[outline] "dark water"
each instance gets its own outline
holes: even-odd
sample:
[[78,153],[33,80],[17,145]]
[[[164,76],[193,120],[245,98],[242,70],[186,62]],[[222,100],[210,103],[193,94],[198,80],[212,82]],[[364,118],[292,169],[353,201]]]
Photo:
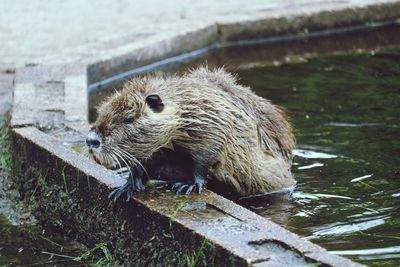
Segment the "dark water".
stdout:
[[305,63],[283,65],[278,67],[263,67],[237,71],[242,83],[250,86],[259,94],[287,108],[295,128],[298,149],[295,153],[293,171],[298,182],[292,200],[283,198],[248,200],[243,203],[259,214],[282,224],[287,228],[333,252],[372,266],[400,266],[400,55],[400,48],[375,52],[315,58]]

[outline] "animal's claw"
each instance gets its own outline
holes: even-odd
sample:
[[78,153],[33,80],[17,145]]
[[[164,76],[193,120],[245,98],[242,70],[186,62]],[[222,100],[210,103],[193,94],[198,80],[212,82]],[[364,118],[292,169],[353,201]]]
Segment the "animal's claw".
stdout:
[[133,197],[135,193],[140,192],[144,190],[144,187],[142,182],[140,178],[135,179],[129,178],[125,184],[118,188],[114,190],[109,194],[108,198],[115,202],[125,195],[126,195],[126,201],[128,201]]
[[186,191],[185,194],[188,195],[192,193],[194,188],[196,187],[194,185],[190,185]]
[[134,182],[135,187],[135,191],[138,192],[142,191],[144,188],[144,186],[141,179],[135,179]]
[[189,195],[195,192],[199,194],[200,194],[205,184],[197,181],[192,184],[187,184],[180,182],[175,183],[172,188],[172,192],[173,190],[176,194]]
[[121,189],[123,188],[121,187],[120,187],[116,189],[111,192],[108,196],[109,199],[112,200],[114,201],[112,202],[116,202],[116,200],[120,198],[121,194],[125,191]]
[[183,184],[182,182],[176,182],[172,187],[172,191],[176,192]]

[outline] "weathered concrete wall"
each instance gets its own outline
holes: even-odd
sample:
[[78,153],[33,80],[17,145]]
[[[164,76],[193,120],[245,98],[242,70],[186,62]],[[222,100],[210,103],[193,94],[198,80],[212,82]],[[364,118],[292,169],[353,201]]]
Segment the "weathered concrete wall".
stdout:
[[143,266],[185,266],[197,259],[200,265],[205,264],[209,266],[279,266],[283,265],[296,266],[303,266],[308,263],[318,263],[328,266],[361,266],[348,260],[332,254],[328,254],[325,250],[304,240],[273,223],[207,190],[202,195],[182,196],[160,189],[148,189],[142,194],[138,194],[132,201],[113,204],[106,198],[111,188],[123,184],[124,180],[108,170],[78,153],[64,147],[60,141],[34,128],[27,127],[13,130],[13,150],[20,153],[14,156],[14,169],[21,196],[32,208],[36,216],[46,225],[57,228],[83,242],[90,244],[104,242],[114,251],[114,255],[120,264]]

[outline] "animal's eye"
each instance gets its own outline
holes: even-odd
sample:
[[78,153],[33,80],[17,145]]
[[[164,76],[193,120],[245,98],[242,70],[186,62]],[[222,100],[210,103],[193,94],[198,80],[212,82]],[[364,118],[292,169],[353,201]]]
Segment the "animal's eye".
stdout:
[[130,124],[134,122],[134,117],[130,117],[123,120],[124,125],[125,124]]
[[159,95],[150,95],[146,97],[146,101],[152,110],[157,113],[161,112],[164,108],[164,104],[163,104],[162,100]]

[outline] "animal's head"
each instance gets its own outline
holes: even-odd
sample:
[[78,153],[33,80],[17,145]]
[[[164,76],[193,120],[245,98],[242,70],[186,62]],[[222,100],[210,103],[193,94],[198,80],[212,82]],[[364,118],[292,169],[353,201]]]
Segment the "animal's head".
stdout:
[[172,135],[175,130],[173,120],[173,105],[168,105],[164,102],[157,89],[150,83],[148,78],[137,78],[125,84],[123,89],[110,97],[98,108],[98,117],[87,136],[86,143],[88,149],[90,153],[97,162],[109,168],[119,168],[122,166],[139,164],[139,162],[150,157],[159,149],[170,145]]

